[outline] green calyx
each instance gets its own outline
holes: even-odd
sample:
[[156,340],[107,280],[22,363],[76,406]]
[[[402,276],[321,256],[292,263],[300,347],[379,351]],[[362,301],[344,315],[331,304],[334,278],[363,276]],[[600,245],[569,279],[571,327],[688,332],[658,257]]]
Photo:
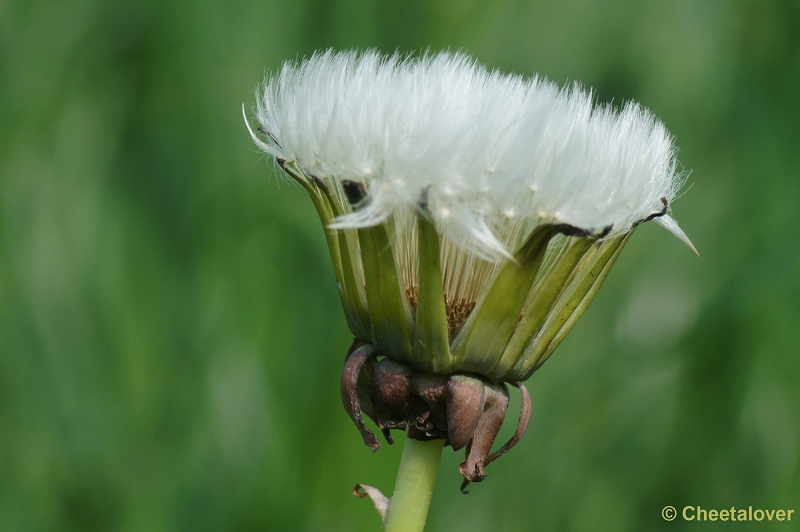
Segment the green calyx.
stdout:
[[[487,373],[499,358],[518,324],[526,300],[544,260],[550,240],[557,234],[580,234],[573,227],[564,225],[545,224],[535,228],[531,234],[514,255],[513,260],[507,261],[494,276],[478,301],[475,308],[453,340],[453,350],[456,364],[460,369],[479,373],[498,381],[507,380]],[[501,367],[499,373],[504,373],[506,368]]]
[[453,372],[453,361],[450,350],[448,331],[448,323],[443,284],[439,236],[432,220],[426,215],[418,214],[417,219],[418,251],[418,278],[417,301],[412,358],[415,367],[430,373],[448,374]]
[[387,233],[387,228],[383,225],[378,225],[358,230],[365,279],[367,306],[372,326],[371,333],[372,343],[377,346],[380,353],[397,360],[410,362],[412,326],[412,313],[410,304],[400,279]]
[[304,188],[311,199],[323,226],[346,320],[351,331],[357,338],[368,338],[370,329],[370,317],[367,311],[366,297],[363,283],[358,279],[363,276],[356,232],[352,230],[334,230],[329,227],[339,215],[343,214],[341,195],[338,190],[333,190],[320,181],[306,175],[294,164],[279,160],[279,164],[285,172]]
[[610,228],[596,234],[563,224],[543,224],[536,227],[508,260],[500,266],[482,289],[465,321],[454,321],[447,303],[452,294],[445,294],[440,235],[423,198],[411,228],[401,228],[415,237],[417,264],[414,286],[407,286],[393,240],[396,233],[393,219],[364,229],[330,229],[337,217],[352,211],[369,199],[362,187],[347,182],[323,181],[304,174],[296,166],[279,161],[284,170],[305,188],[312,200],[323,224],[348,326],[358,340],[375,346],[379,354],[411,365],[419,371],[442,375],[467,372],[481,375],[495,382],[520,382],[526,380],[548,358],[591,303],[633,230],[618,236],[606,237]]

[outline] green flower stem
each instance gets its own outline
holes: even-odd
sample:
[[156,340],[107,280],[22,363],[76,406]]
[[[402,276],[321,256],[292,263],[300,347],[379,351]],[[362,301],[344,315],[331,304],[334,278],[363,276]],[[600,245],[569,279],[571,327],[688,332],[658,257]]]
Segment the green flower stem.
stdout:
[[444,440],[419,441],[406,437],[400,467],[384,532],[423,532],[442,453]]

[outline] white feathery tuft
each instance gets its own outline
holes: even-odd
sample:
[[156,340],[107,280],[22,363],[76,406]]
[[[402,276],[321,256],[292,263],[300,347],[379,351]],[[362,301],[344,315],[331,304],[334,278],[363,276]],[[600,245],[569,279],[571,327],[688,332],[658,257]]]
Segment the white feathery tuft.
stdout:
[[[336,219],[335,228],[355,228],[375,225],[392,216],[417,210],[422,193],[427,193],[427,205],[446,243],[490,262],[511,254],[521,239],[536,225],[547,222],[567,223],[593,232],[612,225],[611,237],[629,231],[635,223],[663,210],[662,197],[671,203],[684,181],[677,167],[673,139],[661,122],[639,105],[630,101],[619,111],[607,105],[593,105],[593,95],[576,85],[563,89],[539,77],[528,79],[485,69],[463,53],[424,54],[420,57],[384,56],[375,51],[336,52],[328,50],[299,63],[287,62],[277,74],[269,75],[258,95],[257,118],[267,135],[265,141],[252,134],[262,151],[295,164],[306,173],[341,190],[342,180],[364,183],[370,199],[360,208]],[[658,222],[693,248],[675,220],[664,216]]]

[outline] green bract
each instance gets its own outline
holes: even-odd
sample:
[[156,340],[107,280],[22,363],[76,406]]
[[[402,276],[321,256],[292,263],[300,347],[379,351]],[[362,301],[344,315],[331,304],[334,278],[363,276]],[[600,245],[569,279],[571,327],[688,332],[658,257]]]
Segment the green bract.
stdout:
[[[412,219],[415,227],[396,227],[393,216],[382,224],[360,229],[330,229],[336,217],[370,201],[368,191],[331,181],[324,183],[304,173],[293,164],[280,161],[285,171],[304,187],[312,199],[325,229],[329,249],[348,326],[358,341],[376,346],[379,354],[408,364],[421,372],[445,375],[467,372],[479,374],[495,382],[519,382],[528,379],[550,355],[577,321],[594,298],[617,257],[635,228],[621,235],[606,237],[610,228],[593,233],[565,224],[546,223],[534,227],[513,253],[513,258],[505,260],[482,287],[478,287],[476,301],[453,302],[444,291],[440,236],[423,200]],[[393,242],[399,232],[403,232],[417,254],[414,275],[404,275],[398,253],[407,252]],[[407,285],[408,277],[416,280],[413,286]]]

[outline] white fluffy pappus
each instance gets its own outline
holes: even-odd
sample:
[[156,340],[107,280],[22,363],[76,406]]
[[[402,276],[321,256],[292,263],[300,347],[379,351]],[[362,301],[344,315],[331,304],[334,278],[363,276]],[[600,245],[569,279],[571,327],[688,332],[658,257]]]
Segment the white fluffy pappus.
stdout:
[[[267,154],[288,162],[341,192],[343,181],[360,182],[368,192],[368,201],[337,219],[334,228],[359,228],[381,223],[390,217],[404,217],[418,209],[424,193],[427,197],[427,206],[444,240],[459,249],[492,262],[513,252],[522,238],[539,223],[565,223],[593,232],[611,226],[610,236],[622,234],[672,202],[684,181],[678,167],[672,138],[661,122],[639,105],[630,101],[618,111],[608,105],[594,105],[592,94],[575,85],[563,89],[539,77],[528,79],[485,69],[463,53],[426,54],[419,57],[385,56],[375,51],[336,52],[328,50],[299,63],[287,62],[277,74],[268,75],[257,95],[257,119],[266,135],[262,140],[250,130],[257,145]],[[674,219],[665,214],[655,220],[694,249]]]

